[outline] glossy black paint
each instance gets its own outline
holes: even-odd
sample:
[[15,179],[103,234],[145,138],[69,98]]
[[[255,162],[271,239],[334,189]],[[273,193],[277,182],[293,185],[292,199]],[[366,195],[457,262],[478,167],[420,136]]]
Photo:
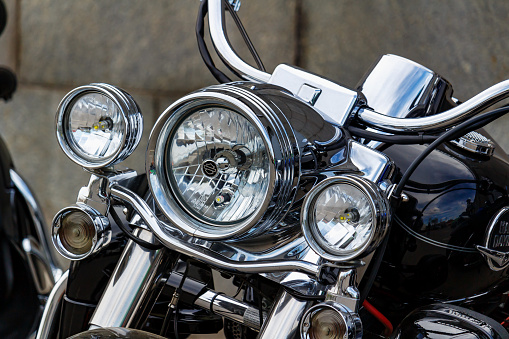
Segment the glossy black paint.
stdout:
[[[493,272],[474,246],[483,243],[488,223],[494,214],[503,207],[509,205],[509,199],[506,185],[509,181],[509,159],[498,145],[493,157],[480,156],[463,150],[448,143],[431,153],[414,173],[404,190],[410,199],[399,207],[394,214],[389,242],[375,286],[371,292],[374,303],[395,319],[400,319],[414,307],[436,301],[452,301],[467,305],[485,313],[491,312],[500,302],[500,293],[508,287],[506,271]],[[413,145],[393,145],[383,150],[403,172],[425,146]]]
[[410,338],[435,339],[457,338],[472,339],[497,339],[508,338],[509,334],[499,323],[492,319],[481,314],[462,307],[442,304],[435,304],[418,309],[407,316],[396,330],[391,338],[396,339]]

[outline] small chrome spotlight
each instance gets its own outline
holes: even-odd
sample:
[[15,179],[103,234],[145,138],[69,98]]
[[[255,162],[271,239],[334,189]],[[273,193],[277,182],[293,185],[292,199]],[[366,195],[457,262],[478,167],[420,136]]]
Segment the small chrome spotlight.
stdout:
[[57,213],[53,220],[52,227],[52,240],[54,245],[60,254],[66,258],[72,260],[80,260],[97,251],[111,240],[111,232],[108,218],[104,216],[89,206],[84,204],[78,204],[63,209]]
[[300,325],[301,339],[354,339],[362,337],[362,324],[358,314],[350,312],[344,305],[328,301],[316,305],[307,310]]

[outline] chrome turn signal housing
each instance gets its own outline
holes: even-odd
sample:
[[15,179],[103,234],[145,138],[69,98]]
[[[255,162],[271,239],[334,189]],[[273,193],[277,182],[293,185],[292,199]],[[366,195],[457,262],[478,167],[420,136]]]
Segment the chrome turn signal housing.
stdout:
[[327,301],[316,305],[308,309],[304,315],[300,324],[300,329],[301,339],[354,339],[361,338],[363,333],[361,320],[357,314],[349,311],[345,306],[331,301]]
[[111,232],[108,218],[102,215],[94,209],[87,205],[80,203],[74,206],[67,207],[58,212],[54,218],[52,224],[52,240],[55,247],[60,254],[66,258],[72,260],[80,260],[97,251],[111,240]]
[[364,257],[376,248],[388,230],[390,218],[390,206],[388,201],[375,184],[361,177],[353,175],[340,176],[327,178],[311,189],[304,200],[301,215],[302,230],[306,240],[312,249],[325,259],[334,262],[349,260]]
[[66,155],[74,162],[88,169],[96,169],[116,164],[122,161],[131,154],[140,142],[143,129],[143,119],[139,107],[131,96],[119,88],[106,84],[90,84],[90,85],[78,87],[67,94],[61,102],[58,108],[56,118],[56,133],[59,144]]

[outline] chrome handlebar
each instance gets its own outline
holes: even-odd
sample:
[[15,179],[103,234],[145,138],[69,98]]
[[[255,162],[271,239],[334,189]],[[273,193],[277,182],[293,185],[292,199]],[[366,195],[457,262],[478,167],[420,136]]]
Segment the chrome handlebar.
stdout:
[[497,102],[509,97],[509,80],[504,81],[496,84],[480,93],[463,103],[442,113],[430,116],[418,118],[396,118],[384,115],[368,109],[360,109],[358,112],[358,118],[368,125],[380,130],[393,133],[402,132],[414,132],[434,130],[443,130],[457,124],[478,113]]
[[[509,97],[509,79],[495,85],[485,90],[458,106],[436,115],[418,118],[396,118],[384,115],[367,108],[362,108],[357,111],[357,118],[366,124],[379,130],[392,133],[428,131],[433,130],[444,130],[453,126],[480,112],[495,103]],[[223,0],[208,0],[209,12],[209,23],[211,38],[214,45],[219,55],[223,61],[240,75],[245,80],[263,83],[268,83],[272,75],[254,68],[242,60],[235,52],[230,45],[225,35],[224,20]]]
[[224,19],[223,0],[208,0],[209,20],[209,28],[212,41],[221,59],[240,74],[243,79],[251,81],[265,83],[269,81],[271,74],[259,70],[251,66],[245,62],[235,53],[226,37],[225,30],[224,31],[225,24]]

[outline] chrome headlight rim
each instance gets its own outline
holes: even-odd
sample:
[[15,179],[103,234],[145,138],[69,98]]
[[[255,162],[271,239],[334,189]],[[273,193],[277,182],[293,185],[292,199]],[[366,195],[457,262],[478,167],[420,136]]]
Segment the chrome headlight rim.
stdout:
[[[312,249],[323,258],[332,262],[337,262],[363,258],[374,250],[379,244],[387,232],[390,220],[390,205],[387,199],[381,192],[377,186],[371,181],[356,175],[341,175],[327,178],[323,180],[309,191],[304,200],[301,212],[301,221],[303,234],[307,242]],[[321,240],[317,230],[317,226],[314,217],[315,204],[321,193],[330,187],[339,184],[344,184],[349,185],[361,191],[367,199],[372,215],[373,228],[368,238],[362,246],[356,249],[343,253],[332,249]]]
[[[84,259],[97,251],[109,242],[110,238],[110,226],[109,219],[91,207],[85,204],[79,203],[78,204],[69,206],[62,209],[54,216],[52,223],[52,231],[51,238],[54,246],[61,255],[70,260],[75,261]],[[95,234],[92,240],[92,245],[90,250],[82,254],[75,254],[66,249],[59,236],[59,231],[61,227],[62,218],[73,212],[80,212],[85,214],[89,221],[91,221],[95,229]]]
[[[88,85],[82,86],[76,88],[71,91],[63,98],[58,107],[55,120],[56,128],[56,134],[59,145],[64,152],[72,161],[81,166],[90,169],[98,169],[116,164],[126,159],[136,148],[140,142],[143,130],[143,118],[139,107],[132,97],[124,91],[114,86],[103,83],[96,83]],[[120,111],[123,124],[123,136],[120,145],[111,155],[102,158],[92,159],[76,149],[67,129],[67,123],[70,112],[77,101],[86,94],[99,94],[111,100]]]
[[[288,201],[293,201],[295,190],[295,177],[301,173],[289,167],[296,165],[291,161],[286,161],[286,158],[298,159],[289,146],[290,142],[287,135],[281,132],[284,128],[276,115],[259,99],[247,91],[236,87],[223,85],[213,86],[191,94],[173,103],[161,116],[156,123],[150,135],[147,153],[146,167],[150,189],[159,208],[168,219],[172,225],[195,237],[214,240],[226,239],[252,232],[253,226],[258,231],[273,222],[277,215],[288,205]],[[201,220],[191,213],[179,202],[168,181],[165,166],[165,151],[172,131],[184,117],[201,106],[211,107],[215,105],[225,107],[246,118],[257,130],[263,141],[269,162],[269,180],[267,193],[261,206],[252,214],[241,222],[234,222],[228,227],[216,224],[207,220]],[[276,190],[287,197],[284,202],[280,199],[274,200]],[[273,134],[269,135],[267,125]],[[276,137],[279,143],[272,143]]]

